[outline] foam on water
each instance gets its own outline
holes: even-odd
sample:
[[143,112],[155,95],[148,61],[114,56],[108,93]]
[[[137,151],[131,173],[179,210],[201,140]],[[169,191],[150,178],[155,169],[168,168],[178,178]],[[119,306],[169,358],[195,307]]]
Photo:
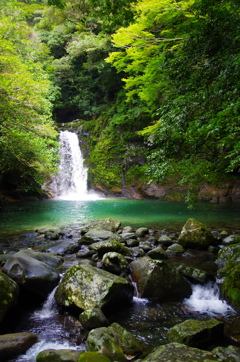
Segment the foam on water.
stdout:
[[192,294],[189,298],[184,300],[184,305],[188,307],[193,311],[202,313],[206,313],[213,316],[216,315],[226,315],[235,313],[234,309],[230,306],[229,306],[225,300],[220,299],[220,294],[218,286],[214,283],[209,283],[205,285],[192,285]]

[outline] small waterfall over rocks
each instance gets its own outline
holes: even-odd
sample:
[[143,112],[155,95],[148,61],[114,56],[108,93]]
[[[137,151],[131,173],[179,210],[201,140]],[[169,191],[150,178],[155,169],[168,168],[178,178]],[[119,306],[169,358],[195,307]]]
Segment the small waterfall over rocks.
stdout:
[[59,165],[59,170],[57,174],[52,179],[50,184],[50,188],[52,193],[56,198],[66,200],[92,200],[99,199],[99,197],[96,193],[87,191],[87,183],[88,169],[84,165],[84,161],[80,147],[78,138],[77,134],[69,131],[60,131],[59,141],[61,145],[59,151],[60,158]]

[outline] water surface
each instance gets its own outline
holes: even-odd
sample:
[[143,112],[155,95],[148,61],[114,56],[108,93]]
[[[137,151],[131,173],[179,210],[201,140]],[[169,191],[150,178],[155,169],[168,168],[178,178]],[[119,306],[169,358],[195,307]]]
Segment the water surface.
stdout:
[[169,202],[153,200],[138,200],[116,199],[102,199],[100,200],[52,200],[15,203],[2,208],[0,222],[0,232],[21,232],[25,230],[32,230],[45,227],[62,227],[73,224],[82,224],[94,220],[107,217],[117,218],[121,221],[123,226],[128,225],[137,227],[144,226],[157,228],[176,229],[180,229],[189,217],[195,218],[212,228],[240,228],[240,204],[229,205],[201,203],[196,205],[193,210],[189,210],[185,203],[177,202]]

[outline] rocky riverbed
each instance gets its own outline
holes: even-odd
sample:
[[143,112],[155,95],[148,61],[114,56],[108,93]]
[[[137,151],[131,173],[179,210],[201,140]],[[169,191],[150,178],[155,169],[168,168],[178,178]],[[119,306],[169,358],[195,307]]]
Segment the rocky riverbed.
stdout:
[[[50,324],[43,328],[26,328],[27,324],[31,325],[32,321],[25,315],[38,309],[40,320],[44,313],[41,305],[48,299],[51,292],[55,307],[50,312],[67,326],[68,333],[62,333],[62,349],[42,348],[42,352],[31,358],[38,361],[161,361],[203,361],[203,359],[221,361],[240,361],[240,322],[238,310],[240,303],[239,283],[240,267],[240,235],[237,231],[223,230],[210,230],[196,219],[187,219],[181,230],[155,230],[142,227],[135,229],[128,227],[121,228],[120,221],[109,218],[95,221],[86,225],[75,225],[62,229],[38,230],[22,235],[12,235],[0,240],[0,296],[0,357],[2,361],[31,360],[23,358],[28,351],[44,339],[44,328],[51,329]],[[208,313],[208,297],[202,299],[205,306],[205,312],[197,311],[193,318],[191,303],[198,292],[207,285],[219,289],[221,297],[217,299],[221,306],[219,313]],[[69,340],[74,341],[74,348],[64,345]],[[174,305],[178,305],[178,312],[174,310],[170,308]],[[139,319],[132,316],[139,313]],[[229,304],[220,299],[225,298]]]

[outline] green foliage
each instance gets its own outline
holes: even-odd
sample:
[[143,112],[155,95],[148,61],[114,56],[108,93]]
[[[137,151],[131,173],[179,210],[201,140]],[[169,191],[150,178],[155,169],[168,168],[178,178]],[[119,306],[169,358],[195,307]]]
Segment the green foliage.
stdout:
[[215,185],[230,173],[239,175],[240,128],[239,123],[239,89],[238,85],[239,71],[239,36],[237,30],[240,24],[240,14],[234,1],[195,1],[143,0],[136,5],[137,15],[135,23],[125,28],[120,28],[113,37],[114,44],[119,50],[110,54],[106,61],[114,65],[119,72],[123,72],[128,102],[139,99],[138,103],[145,102],[149,108],[153,124],[138,133],[145,136],[150,149],[149,164],[147,173],[152,180],[160,181],[170,175],[178,174],[180,184],[188,185],[190,192],[197,192],[199,186],[206,181]]
[[[51,105],[48,99],[50,83],[42,66],[38,60],[44,50],[41,46],[35,33],[33,34],[24,20],[24,13],[22,16],[20,8],[16,7],[13,15],[12,12],[13,9],[10,4],[11,15],[7,14],[6,8],[0,14],[1,18],[0,29],[0,112],[1,116],[0,129],[0,170],[2,182],[9,183],[16,189],[20,190],[35,189],[39,187],[47,177],[53,174],[55,168],[57,143],[56,138],[57,134],[53,127],[51,119]],[[17,14],[22,22],[15,23],[12,17]],[[30,40],[32,36],[34,43]]]

